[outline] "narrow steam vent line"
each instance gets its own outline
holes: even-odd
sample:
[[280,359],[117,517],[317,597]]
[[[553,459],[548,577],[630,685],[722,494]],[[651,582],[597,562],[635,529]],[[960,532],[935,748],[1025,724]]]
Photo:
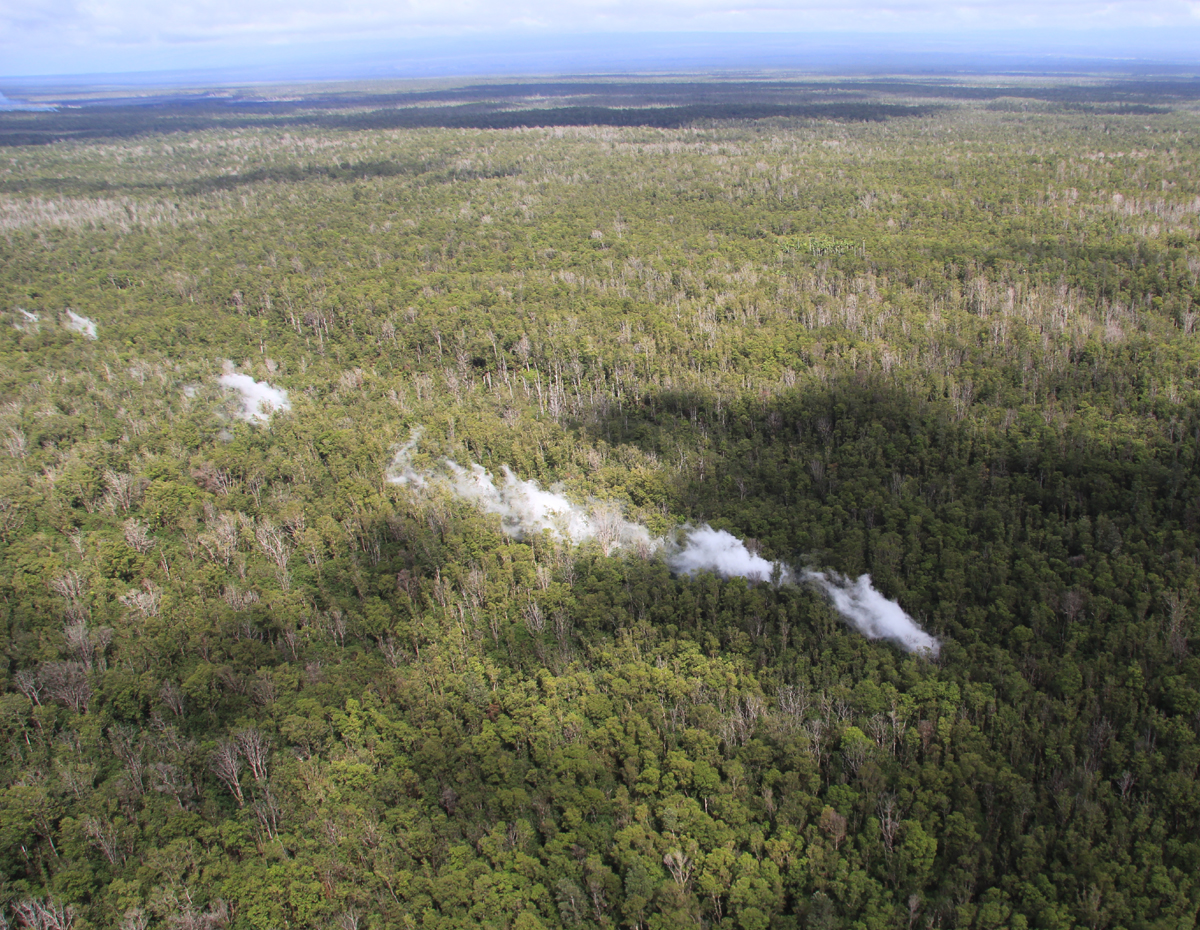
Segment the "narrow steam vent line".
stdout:
[[798,570],[751,553],[735,535],[707,526],[682,525],[664,537],[653,537],[645,526],[625,520],[616,502],[598,501],[585,505],[575,503],[554,489],[544,489],[534,480],[521,480],[507,465],[502,467],[499,481],[481,465],[472,462],[466,467],[446,458],[430,470],[418,470],[412,460],[422,432],[416,428],[408,442],[397,448],[386,480],[421,493],[441,491],[471,502],[483,512],[499,515],[503,532],[517,539],[549,532],[554,538],[574,544],[595,540],[607,556],[620,549],[646,556],[659,551],[673,572],[689,576],[702,572],[780,584],[809,584],[821,591],[844,620],[868,639],[887,639],[909,652],[932,657],[939,653],[940,642],[922,629],[896,602],[888,599],[873,587],[867,573],[853,580],[831,571]]

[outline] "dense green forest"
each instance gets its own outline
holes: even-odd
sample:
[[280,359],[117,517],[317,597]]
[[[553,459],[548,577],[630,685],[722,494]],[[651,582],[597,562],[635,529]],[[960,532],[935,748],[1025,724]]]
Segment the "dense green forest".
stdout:
[[[81,103],[80,109],[0,114],[0,742],[0,926],[170,928],[696,928],[1194,928],[1200,909],[1200,91],[1196,82],[984,80],[542,84],[279,93],[251,100]],[[707,522],[782,565],[870,578],[941,644],[935,655],[860,635],[811,584],[676,571],[662,550],[516,531],[447,484],[397,481],[398,456],[425,471],[474,462],[663,535]],[[274,411],[247,402],[236,386],[276,399]]]

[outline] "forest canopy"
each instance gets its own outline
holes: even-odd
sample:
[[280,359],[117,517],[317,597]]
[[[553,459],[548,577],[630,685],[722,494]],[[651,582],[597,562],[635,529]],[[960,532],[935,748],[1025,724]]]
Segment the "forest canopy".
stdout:
[[[0,740],[0,904],[14,925],[44,928],[721,928],[1187,928],[1200,914],[1200,333],[1200,119],[1195,81],[975,79],[640,81],[258,89],[135,100],[60,95],[58,112],[0,113]],[[936,648],[846,620],[872,596],[901,612]],[[674,548],[703,537],[742,561],[680,560]],[[538,516],[513,522],[514,499]]]

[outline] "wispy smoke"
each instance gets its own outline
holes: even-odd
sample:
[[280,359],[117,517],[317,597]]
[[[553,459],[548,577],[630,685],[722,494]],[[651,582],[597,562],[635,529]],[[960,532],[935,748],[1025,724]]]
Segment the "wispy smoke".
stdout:
[[864,574],[853,581],[833,572],[824,573],[808,571],[803,574],[804,579],[818,586],[829,598],[836,610],[857,630],[870,639],[886,639],[896,643],[908,651],[935,656],[940,652],[940,644],[935,638],[924,632],[896,602],[887,599],[871,585],[870,575]]
[[446,458],[431,470],[417,470],[412,458],[421,434],[417,429],[410,440],[398,449],[387,476],[390,482],[426,491],[437,489],[475,503],[482,511],[499,515],[504,533],[520,539],[548,532],[555,538],[576,544],[595,539],[606,554],[619,549],[646,555],[659,550],[672,570],[685,576],[703,572],[782,584],[809,583],[823,592],[834,608],[851,626],[870,639],[887,639],[914,653],[937,656],[940,646],[937,640],[923,631],[901,607],[874,589],[865,573],[853,582],[833,572],[797,571],[752,553],[738,537],[706,525],[681,527],[665,538],[653,538],[645,527],[623,519],[619,506],[610,502],[576,503],[554,490],[545,490],[534,480],[521,480],[506,466],[499,481],[481,465],[472,463],[467,469]]
[[40,317],[38,313],[28,311],[22,308],[15,308],[18,315],[13,322],[14,327],[24,332],[36,332],[39,328]]
[[71,310],[67,310],[68,321],[65,325],[70,329],[83,335],[87,338],[93,340],[97,339],[98,329],[97,324],[93,321],[76,313]]
[[750,552],[743,542],[724,530],[715,530],[707,525],[697,528],[682,528],[682,542],[673,545],[667,555],[668,564],[681,575],[709,571],[728,577],[737,577],[788,584],[800,582],[812,584],[825,594],[837,612],[857,630],[869,639],[886,639],[896,643],[908,651],[936,656],[940,648],[938,641],[923,631],[897,603],[886,598],[872,586],[869,575],[864,574],[852,581],[834,572],[794,571],[781,562],[772,562]]
[[450,460],[443,460],[433,471],[419,472],[413,466],[411,457],[421,434],[417,433],[398,450],[388,474],[388,481],[421,489],[439,488],[472,502],[485,512],[500,515],[503,532],[518,538],[538,535],[548,531],[554,538],[578,544],[590,540],[596,540],[607,555],[618,549],[646,552],[653,548],[654,543],[645,527],[624,520],[617,505],[607,502],[597,502],[587,505],[575,503],[556,491],[543,489],[535,480],[521,480],[505,465],[499,482],[483,466],[472,463],[467,469]]
[[3,93],[0,93],[0,111],[29,111],[52,112],[57,110],[55,106],[32,104],[6,97]]
[[681,529],[682,544],[677,543],[667,557],[668,564],[678,573],[687,575],[708,571],[728,577],[741,577],[763,581],[776,580],[786,584],[792,582],[792,572],[781,563],[771,562],[750,552],[742,541],[726,531],[714,529],[707,525],[695,528],[687,527]]
[[268,420],[275,410],[290,410],[291,406],[286,391],[273,386],[266,382],[257,382],[249,375],[227,372],[218,379],[223,386],[237,391],[242,396],[243,408],[239,416],[249,422],[262,422]]

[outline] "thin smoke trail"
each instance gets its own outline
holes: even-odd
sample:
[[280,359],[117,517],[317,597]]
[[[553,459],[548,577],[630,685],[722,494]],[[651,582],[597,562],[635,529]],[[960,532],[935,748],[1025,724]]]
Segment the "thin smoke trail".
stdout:
[[535,480],[522,480],[505,465],[498,480],[478,463],[464,467],[446,458],[433,469],[421,471],[412,464],[421,433],[416,429],[409,441],[398,448],[387,476],[388,481],[422,492],[440,490],[474,503],[483,512],[499,515],[503,532],[518,539],[549,532],[554,538],[576,544],[596,540],[606,555],[619,550],[648,555],[658,550],[673,571],[688,576],[703,572],[780,584],[808,583],[821,591],[845,621],[869,639],[886,639],[913,653],[936,657],[941,644],[922,630],[898,604],[884,597],[865,574],[853,581],[834,572],[798,571],[750,552],[742,541],[726,531],[707,526],[682,526],[666,537],[654,538],[644,526],[623,519],[619,506],[610,502],[575,503],[556,491],[543,489]]

